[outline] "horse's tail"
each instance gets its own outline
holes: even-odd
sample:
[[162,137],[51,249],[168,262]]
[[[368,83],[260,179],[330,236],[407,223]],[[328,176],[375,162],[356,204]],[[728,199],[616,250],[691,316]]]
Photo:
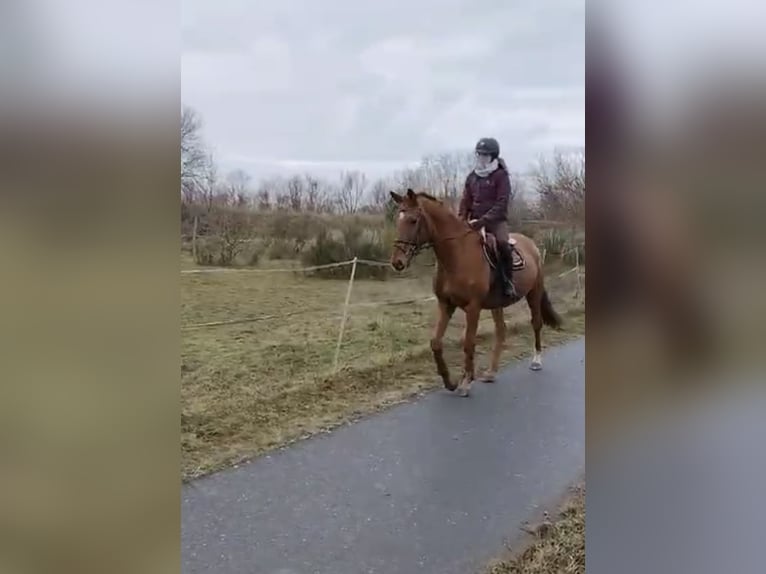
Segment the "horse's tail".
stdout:
[[555,329],[560,329],[563,322],[561,317],[554,309],[548,295],[547,290],[543,289],[543,292],[541,302],[541,313],[544,324]]

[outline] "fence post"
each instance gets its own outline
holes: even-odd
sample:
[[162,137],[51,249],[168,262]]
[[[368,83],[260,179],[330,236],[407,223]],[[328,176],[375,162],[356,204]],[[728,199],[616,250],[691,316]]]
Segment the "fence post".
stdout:
[[199,216],[195,215],[193,223],[192,249],[192,253],[195,264],[197,261],[197,237],[198,217]]
[[580,273],[579,250],[579,246],[575,245],[576,272],[575,270],[577,279],[576,296],[579,299],[581,295],[581,280]]
[[339,364],[339,358],[346,322],[347,321],[348,311],[357,264],[358,258],[354,257],[348,286],[346,296],[337,344],[334,358],[333,373],[337,373]]

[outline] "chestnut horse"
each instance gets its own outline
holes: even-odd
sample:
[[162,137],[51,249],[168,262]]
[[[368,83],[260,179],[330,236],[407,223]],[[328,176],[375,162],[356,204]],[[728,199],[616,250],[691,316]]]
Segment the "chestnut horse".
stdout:
[[[531,312],[531,322],[535,337],[535,353],[530,368],[538,371],[542,366],[541,328],[544,324],[558,329],[561,325],[561,319],[552,306],[544,285],[541,254],[533,240],[523,234],[511,233],[509,239],[520,258],[514,266],[513,283],[517,294],[516,298],[505,297],[494,269],[495,247],[494,238],[474,230],[440,201],[425,193],[416,193],[410,188],[405,195],[389,192],[399,208],[397,220],[397,233],[390,265],[399,272],[408,267],[413,257],[425,247],[433,247],[437,261],[437,269],[433,281],[433,291],[438,301],[438,318],[431,340],[431,346],[438,373],[447,389],[465,397],[469,395],[471,384],[475,378],[474,355],[479,318],[483,309],[491,310],[495,328],[495,339],[489,368],[482,380],[493,383],[499,367],[499,360],[506,334],[503,310],[525,296]],[[456,308],[462,309],[467,317],[462,342],[464,353],[464,366],[462,378],[459,384],[452,381],[443,354],[443,337]]]

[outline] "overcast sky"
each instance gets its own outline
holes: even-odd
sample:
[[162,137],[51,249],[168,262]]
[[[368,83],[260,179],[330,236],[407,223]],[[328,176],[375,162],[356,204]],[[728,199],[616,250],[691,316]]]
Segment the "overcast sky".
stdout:
[[521,169],[555,146],[584,146],[584,0],[390,0],[372,3],[355,0],[227,0],[223,1],[183,0],[182,100],[203,114],[205,135],[223,169],[243,168],[257,178],[277,172],[311,171],[319,175],[333,175],[342,169],[362,169],[373,176],[399,169],[429,153],[471,147],[480,136],[494,136],[500,141],[502,153],[512,168]]

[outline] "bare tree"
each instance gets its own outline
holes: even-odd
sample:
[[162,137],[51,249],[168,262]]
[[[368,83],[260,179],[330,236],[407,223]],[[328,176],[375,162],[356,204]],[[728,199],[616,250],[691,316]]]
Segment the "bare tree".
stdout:
[[367,184],[366,175],[359,171],[342,172],[341,179],[341,183],[338,195],[338,203],[341,213],[350,214],[358,212],[363,200]]
[[282,190],[275,190],[275,201],[277,209],[281,211],[288,211],[290,208],[290,198],[287,192]]
[[390,198],[389,193],[391,187],[385,179],[377,179],[369,189],[369,203],[373,212],[380,212],[385,211],[387,203]]
[[531,172],[534,190],[539,197],[541,210],[546,217],[553,218],[561,218],[581,220],[584,216],[585,200],[585,165],[584,152],[580,151],[568,154],[556,151],[552,159],[541,158],[533,168]]
[[243,207],[249,203],[249,191],[251,179],[251,176],[243,170],[237,169],[229,173],[227,177],[227,181],[228,191],[230,192],[232,201],[236,206]]
[[304,174],[305,186],[305,209],[311,212],[319,212],[322,201],[321,195],[322,189],[320,186],[320,181],[316,178],[309,174]]
[[331,182],[324,180],[319,180],[318,183],[319,188],[317,202],[317,211],[321,213],[335,213],[339,207],[338,199],[339,193],[339,186]]
[[415,190],[421,190],[427,188],[427,177],[421,165],[415,168],[407,168],[394,174],[393,179],[395,187],[402,189],[411,188]]
[[215,202],[215,198],[218,190],[218,170],[212,155],[206,154],[203,166],[196,184],[200,191],[206,208],[209,212]]
[[582,149],[576,152],[565,154],[557,152],[554,157],[555,171],[558,187],[563,191],[571,205],[578,205],[584,202],[585,196],[585,157]]
[[472,168],[473,156],[468,152],[458,151],[425,156],[421,162],[421,167],[426,184],[435,195],[443,197],[451,203],[456,203],[461,195],[465,179]]
[[262,180],[259,184],[257,195],[259,208],[268,210],[269,209],[287,210],[290,206],[290,199],[288,193],[287,181],[282,176],[276,176]]
[[304,183],[302,178],[296,175],[290,178],[289,178],[286,184],[288,201],[290,209],[296,212],[301,211],[304,201]]
[[180,169],[181,189],[183,200],[190,204],[196,202],[201,182],[206,176],[210,168],[208,155],[206,151],[201,132],[202,128],[202,121],[198,113],[192,108],[188,106],[183,106],[181,116],[181,139],[180,143],[181,153],[181,164]]
[[268,187],[261,185],[256,193],[256,206],[259,211],[268,211],[272,208],[271,201],[271,195]]
[[210,227],[218,245],[218,264],[224,266],[231,265],[246,245],[250,235],[252,227],[249,212],[221,202],[215,205],[210,212]]

